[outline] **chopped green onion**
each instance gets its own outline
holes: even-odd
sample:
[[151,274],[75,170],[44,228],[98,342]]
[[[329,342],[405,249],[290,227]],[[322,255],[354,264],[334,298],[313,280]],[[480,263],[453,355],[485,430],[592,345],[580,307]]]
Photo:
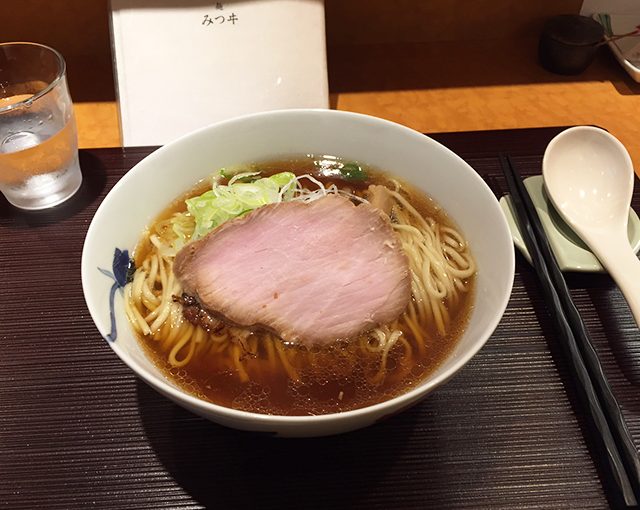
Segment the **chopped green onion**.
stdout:
[[212,189],[199,196],[186,200],[188,210],[195,220],[196,224],[192,240],[199,239],[218,226],[227,221],[267,204],[274,203],[289,199],[293,195],[295,187],[290,184],[296,179],[295,173],[287,172],[282,172],[266,178],[260,178],[251,182],[241,182],[243,178],[255,177],[255,173],[248,172],[244,174],[238,174],[226,185],[220,185],[214,182]]
[[344,163],[340,171],[342,177],[347,180],[358,181],[366,180],[367,178],[366,172],[362,168],[362,167],[355,162]]

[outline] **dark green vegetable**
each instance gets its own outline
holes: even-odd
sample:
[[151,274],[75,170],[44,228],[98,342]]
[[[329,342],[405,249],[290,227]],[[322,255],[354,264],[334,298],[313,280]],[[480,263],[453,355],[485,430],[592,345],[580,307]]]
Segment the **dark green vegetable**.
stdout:
[[342,177],[347,180],[358,181],[362,181],[367,179],[366,172],[355,162],[350,162],[344,164],[340,170]]
[[[220,176],[227,181],[240,174],[254,172],[250,168],[245,171],[238,171],[238,170],[230,172],[224,168],[221,168],[219,171]],[[247,175],[245,176],[241,176],[237,178],[235,182],[250,183],[260,179],[260,175]]]

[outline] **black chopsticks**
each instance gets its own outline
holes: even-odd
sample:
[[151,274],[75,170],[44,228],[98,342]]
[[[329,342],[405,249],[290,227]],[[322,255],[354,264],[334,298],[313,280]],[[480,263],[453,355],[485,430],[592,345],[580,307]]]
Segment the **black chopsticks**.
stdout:
[[560,343],[569,363],[576,385],[577,394],[591,424],[597,432],[593,438],[596,447],[607,460],[603,467],[610,475],[619,491],[619,496],[627,506],[636,506],[640,500],[640,458],[624,421],[622,413],[610,387],[584,324],[572,300],[566,283],[553,254],[532,201],[510,157],[501,155],[499,160],[511,194],[512,210],[542,287],[543,293],[559,337]]

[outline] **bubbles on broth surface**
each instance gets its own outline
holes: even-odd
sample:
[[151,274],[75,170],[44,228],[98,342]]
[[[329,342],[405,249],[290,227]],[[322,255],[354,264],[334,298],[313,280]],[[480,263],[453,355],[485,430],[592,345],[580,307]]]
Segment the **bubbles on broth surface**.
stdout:
[[[246,383],[238,384],[236,372],[228,369],[216,371],[189,370],[173,367],[152,348],[158,344],[148,338],[144,343],[150,352],[157,367],[168,376],[169,381],[195,397],[234,409],[263,414],[288,415],[320,415],[360,408],[400,395],[416,384],[438,365],[427,364],[403,357],[403,350],[397,346],[390,352],[386,377],[379,383],[372,382],[372,378],[379,370],[379,359],[369,354],[350,358],[344,353],[336,354],[335,349],[314,350],[314,363],[299,370],[299,378],[294,380],[286,377],[255,377]],[[199,368],[207,366],[206,360]],[[273,375],[265,371],[261,374]]]
[[231,407],[235,409],[248,411],[257,413],[268,414],[272,407],[269,402],[270,398],[270,388],[251,381],[245,383],[243,391],[231,402]]
[[[424,338],[418,341],[408,327],[402,327],[402,342],[398,342],[389,350],[384,371],[380,376],[381,353],[368,351],[354,340],[328,348],[314,346],[308,349],[284,344],[284,356],[294,370],[295,378],[280,364],[274,368],[273,357],[277,349],[265,343],[273,341],[256,332],[259,347],[250,349],[243,345],[241,357],[249,380],[243,379],[224,351],[206,348],[183,368],[172,367],[167,360],[169,344],[146,337],[139,337],[154,362],[170,382],[196,397],[222,406],[255,413],[282,415],[316,415],[347,411],[372,405],[407,392],[416,386],[438,367],[454,347],[467,322],[473,295],[472,289],[460,298],[459,303],[449,310],[454,324],[445,336],[437,334],[434,326],[423,322],[417,324]],[[256,165],[266,176],[281,171],[292,171],[297,174],[312,173],[322,179],[316,172],[318,166],[311,160],[292,159]],[[428,216],[445,225],[451,225],[443,212],[425,195],[407,187],[411,203],[424,217]],[[371,179],[365,183],[353,183],[350,190],[365,189],[369,182],[392,187],[391,177],[371,171]],[[150,247],[143,239],[136,251],[136,262]],[[179,199],[159,218],[166,218],[181,208]],[[271,361],[267,355],[268,351],[272,353]],[[194,195],[204,191],[194,190]]]

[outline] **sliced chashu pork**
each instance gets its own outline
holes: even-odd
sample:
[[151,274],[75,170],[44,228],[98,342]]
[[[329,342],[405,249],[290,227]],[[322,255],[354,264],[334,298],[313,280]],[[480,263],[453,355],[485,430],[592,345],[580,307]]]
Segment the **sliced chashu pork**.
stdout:
[[174,272],[182,285],[184,292],[195,297],[204,308],[240,326],[263,327],[273,331],[286,341],[313,344],[324,344],[340,339],[347,339],[397,318],[404,310],[410,298],[410,277],[407,259],[389,222],[378,210],[367,204],[355,205],[347,199],[336,195],[330,195],[309,203],[289,202],[264,206],[240,218],[228,221],[202,239],[188,244],[176,255]]

